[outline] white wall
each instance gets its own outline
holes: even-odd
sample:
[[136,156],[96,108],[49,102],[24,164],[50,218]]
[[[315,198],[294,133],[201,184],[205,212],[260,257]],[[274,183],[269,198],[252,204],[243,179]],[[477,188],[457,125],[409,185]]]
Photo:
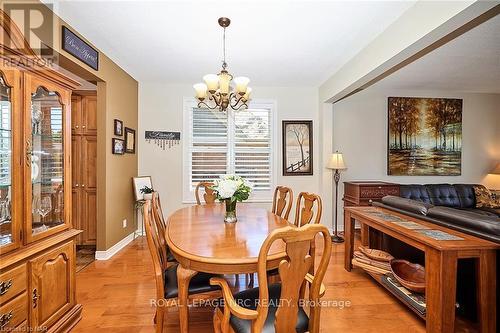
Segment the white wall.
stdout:
[[[278,151],[274,153],[276,166],[276,184],[291,186],[296,196],[300,191],[306,191],[318,193],[320,186],[320,144],[323,140],[319,138],[320,133],[318,95],[318,89],[310,87],[253,87],[253,99],[276,100],[277,122],[275,126]],[[163,150],[153,144],[146,143],[144,137],[144,130],[183,131],[183,98],[193,96],[193,88],[189,85],[168,85],[155,82],[141,82],[139,86],[139,129],[138,133],[139,155],[139,175],[151,175],[154,187],[160,192],[164,214],[168,216],[175,210],[183,206],[182,199],[182,189],[183,155],[182,148],[185,133],[181,133],[181,144],[170,149]],[[314,176],[282,176],[282,155],[281,124],[282,120],[313,120],[314,163]],[[331,208],[326,201],[324,211],[329,212]],[[271,203],[264,203],[264,207],[271,207]],[[327,135],[330,141],[331,131]]]
[[[348,168],[342,175],[341,181],[358,180],[382,180],[399,183],[482,183],[487,186],[500,189],[500,176],[487,175],[495,163],[500,160],[500,95],[488,94],[466,94],[432,91],[404,91],[378,88],[377,85],[334,104],[333,127],[333,148],[343,152]],[[463,129],[462,172],[461,176],[444,177],[440,176],[387,176],[387,98],[390,96],[463,98]],[[343,186],[339,186],[339,197],[343,197]],[[339,221],[343,221],[343,217],[339,216]]]

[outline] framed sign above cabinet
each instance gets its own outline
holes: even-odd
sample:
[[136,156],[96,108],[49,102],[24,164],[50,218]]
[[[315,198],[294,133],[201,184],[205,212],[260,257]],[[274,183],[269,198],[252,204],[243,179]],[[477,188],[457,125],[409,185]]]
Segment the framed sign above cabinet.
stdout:
[[62,48],[69,53],[89,66],[93,69],[97,71],[99,64],[99,52],[79,37],[69,29],[63,25],[62,30]]

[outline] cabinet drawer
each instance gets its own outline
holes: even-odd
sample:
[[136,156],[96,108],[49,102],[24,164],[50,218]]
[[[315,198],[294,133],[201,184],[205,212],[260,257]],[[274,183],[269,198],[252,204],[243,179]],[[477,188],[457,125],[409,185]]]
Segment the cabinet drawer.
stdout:
[[360,188],[360,197],[363,198],[378,199],[383,197],[387,195],[391,195],[398,196],[399,194],[399,186],[366,186]]
[[27,319],[28,310],[27,293],[25,292],[23,293],[4,305],[0,306],[0,328],[2,332],[9,332],[21,324]]
[[27,289],[27,268],[26,264],[23,264],[7,271],[4,273],[0,274],[0,304],[3,304],[10,300],[22,292]]

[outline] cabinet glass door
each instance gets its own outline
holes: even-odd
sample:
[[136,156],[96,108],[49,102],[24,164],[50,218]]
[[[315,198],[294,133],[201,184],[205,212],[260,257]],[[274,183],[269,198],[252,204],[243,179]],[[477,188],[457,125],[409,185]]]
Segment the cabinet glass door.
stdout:
[[14,232],[11,214],[12,190],[12,151],[13,147],[12,134],[12,88],[8,86],[5,79],[0,73],[0,247],[7,247],[16,241],[13,236]]
[[49,91],[42,87],[38,87],[31,97],[31,146],[29,150],[31,157],[31,164],[32,200],[31,205],[32,223],[31,227],[33,236],[39,234],[56,227],[65,224],[64,203],[64,144],[63,140],[64,128],[64,109],[57,93]]

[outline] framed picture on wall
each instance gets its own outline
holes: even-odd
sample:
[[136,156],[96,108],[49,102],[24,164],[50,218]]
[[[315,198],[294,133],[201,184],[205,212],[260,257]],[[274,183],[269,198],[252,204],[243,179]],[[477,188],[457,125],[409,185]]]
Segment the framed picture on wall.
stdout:
[[387,175],[418,176],[424,175],[429,176],[457,176],[461,174],[462,132],[462,111],[463,99],[441,98],[397,97],[388,97],[388,142]]
[[112,152],[113,154],[122,155],[125,153],[125,141],[121,139],[113,138],[112,141]]
[[143,200],[143,194],[139,191],[146,186],[149,188],[153,188],[152,184],[152,180],[151,176],[140,176],[138,177],[134,177],[132,178],[133,182],[133,187],[135,199],[136,201]]
[[125,152],[128,153],[135,153],[135,145],[136,131],[130,128],[126,127],[125,128],[125,148],[126,146]]
[[123,122],[121,120],[115,119],[114,120],[114,135],[118,136],[122,136],[123,134]]
[[286,120],[282,122],[283,160],[283,175],[286,176],[313,175],[313,124],[311,120]]

